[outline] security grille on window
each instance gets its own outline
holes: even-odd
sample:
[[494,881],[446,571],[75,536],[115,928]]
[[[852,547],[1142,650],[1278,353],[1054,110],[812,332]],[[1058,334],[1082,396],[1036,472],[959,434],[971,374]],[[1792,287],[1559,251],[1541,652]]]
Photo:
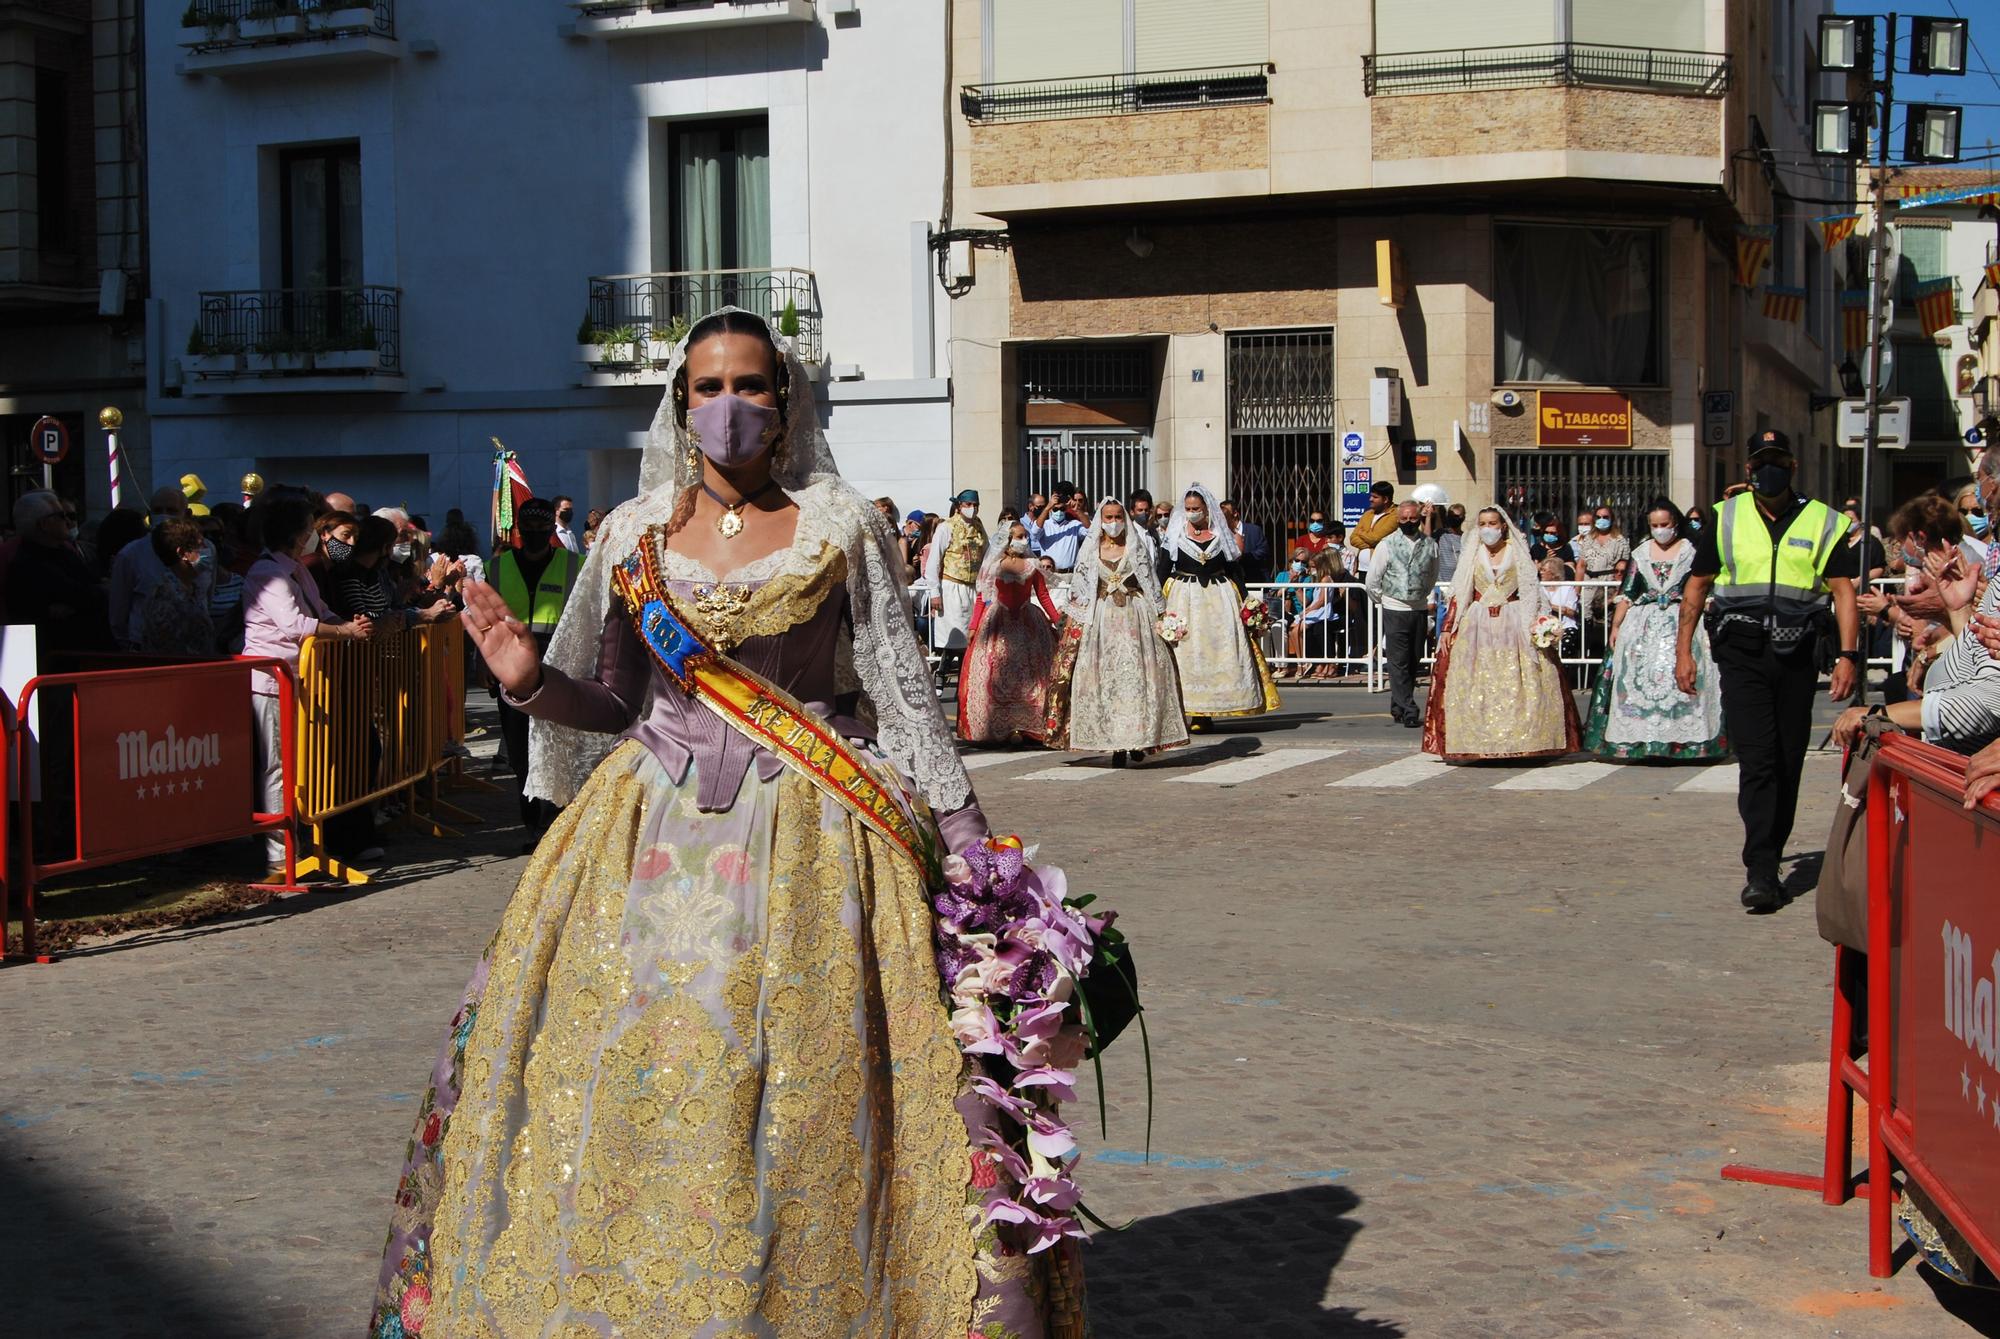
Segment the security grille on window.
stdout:
[[1072,345],[1023,347],[1018,356],[1018,374],[1026,401],[1036,403],[1070,403],[1094,401],[1149,400],[1153,399],[1151,351],[1147,345],[1082,342]]
[[1667,494],[1669,456],[1660,452],[1607,451],[1545,452],[1500,451],[1495,454],[1495,493],[1511,517],[1525,529],[1536,512],[1554,513],[1565,536],[1579,511],[1600,506],[1611,507],[1627,537],[1644,534],[1644,511],[1650,500]]
[[1124,500],[1133,490],[1151,487],[1150,446],[1141,432],[1052,428],[1029,430],[1022,458],[1020,497],[1024,503],[1033,493],[1048,494],[1057,482],[1069,482],[1084,490],[1091,503],[1108,496]]
[[1505,382],[1557,382],[1622,387],[1661,384],[1660,234],[1655,229],[1541,224],[1501,224],[1495,226],[1496,352],[1498,379]]
[[1237,500],[1243,516],[1263,528],[1275,543],[1302,530],[1311,511],[1337,505],[1336,420],[1333,329],[1232,333],[1228,338],[1229,462],[1227,492]]

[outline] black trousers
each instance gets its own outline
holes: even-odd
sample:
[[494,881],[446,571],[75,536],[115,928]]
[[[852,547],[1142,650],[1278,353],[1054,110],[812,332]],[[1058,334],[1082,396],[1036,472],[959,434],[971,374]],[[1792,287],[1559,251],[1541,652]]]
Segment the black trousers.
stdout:
[[1797,650],[1775,653],[1762,638],[1725,633],[1715,638],[1712,649],[1719,670],[1724,724],[1740,765],[1738,807],[1745,834],[1742,859],[1749,875],[1776,878],[1781,857],[1793,826],[1804,758],[1809,745],[1818,674],[1810,637]]
[[538,837],[550,826],[558,810],[547,801],[529,798],[524,794],[529,762],[529,737],[530,717],[507,703],[503,697],[498,697],[497,704],[501,722],[503,742],[509,765],[515,775],[515,788],[523,824],[532,837]]
[[1392,716],[1400,717],[1415,715],[1414,686],[1427,615],[1424,610],[1395,610],[1384,608],[1382,614],[1384,660],[1389,678]]

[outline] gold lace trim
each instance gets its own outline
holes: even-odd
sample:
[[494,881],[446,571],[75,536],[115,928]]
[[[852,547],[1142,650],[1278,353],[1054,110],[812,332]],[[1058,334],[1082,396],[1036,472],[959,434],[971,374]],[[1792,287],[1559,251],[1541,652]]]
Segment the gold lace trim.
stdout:
[[753,637],[776,636],[812,618],[829,597],[844,589],[848,571],[845,551],[825,541],[806,569],[787,571],[756,588],[721,582],[697,586],[685,609],[697,632],[725,654]]

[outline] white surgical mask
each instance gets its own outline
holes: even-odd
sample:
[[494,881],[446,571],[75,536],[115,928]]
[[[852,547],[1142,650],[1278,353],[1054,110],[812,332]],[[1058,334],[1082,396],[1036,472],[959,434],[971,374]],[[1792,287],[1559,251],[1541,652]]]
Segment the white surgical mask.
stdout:
[[1676,540],[1676,530],[1671,526],[1655,526],[1650,530],[1656,543],[1663,547],[1671,545]]
[[1501,527],[1493,526],[1481,526],[1479,532],[1482,542],[1490,547],[1498,545],[1504,537],[1505,532]]
[[1306,565],[1303,561],[1296,561],[1290,562],[1290,571],[1294,574],[1302,573],[1305,569]]
[[1016,539],[1010,541],[1007,546],[1009,553],[1016,555],[1024,555],[1028,552],[1029,546],[1027,539]]
[[398,542],[392,546],[391,551],[392,558],[396,561],[400,562],[409,560],[413,551],[413,545],[408,542]]
[[1190,510],[1187,514],[1187,521],[1190,526],[1197,529],[1203,528],[1208,520],[1205,511],[1196,511]]
[[977,509],[976,505],[970,504],[966,504],[959,507],[959,512],[961,516],[969,520],[975,518],[977,513]]
[[304,557],[311,558],[320,548],[320,536],[316,529],[308,533],[302,552]]
[[1122,519],[1103,522],[1103,533],[1111,538],[1116,539],[1121,538],[1126,528],[1126,524]]

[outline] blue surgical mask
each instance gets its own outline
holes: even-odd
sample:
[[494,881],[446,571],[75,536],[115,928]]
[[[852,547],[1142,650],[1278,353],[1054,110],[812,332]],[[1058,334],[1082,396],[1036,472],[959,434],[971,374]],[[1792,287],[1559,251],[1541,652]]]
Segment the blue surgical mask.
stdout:
[[1610,530],[1612,526],[1612,521],[1608,518],[1599,517],[1594,520],[1594,529],[1600,532],[1605,532]]
[[1690,530],[1697,531],[1702,528],[1702,521],[1698,519],[1690,519],[1687,523]]
[[1311,522],[1308,527],[1309,533],[1316,535],[1323,534],[1326,528],[1324,522]]
[[1989,519],[1982,513],[1971,513],[1967,519],[1973,536],[1982,538],[1987,534],[1989,527]]

